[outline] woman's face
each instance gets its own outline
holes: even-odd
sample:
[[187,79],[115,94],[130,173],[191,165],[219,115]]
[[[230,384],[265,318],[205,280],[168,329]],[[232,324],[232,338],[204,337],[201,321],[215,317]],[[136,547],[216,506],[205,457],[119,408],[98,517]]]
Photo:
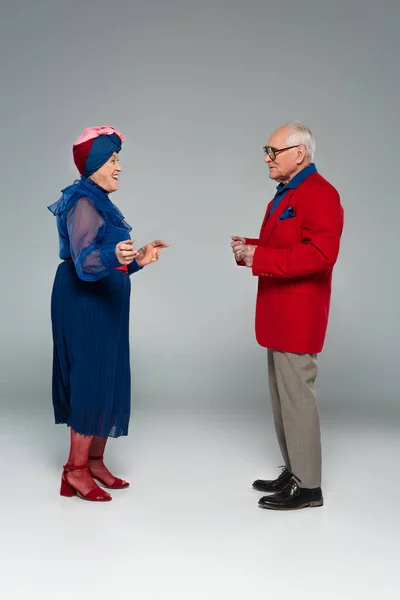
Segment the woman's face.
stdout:
[[110,193],[117,191],[118,187],[118,176],[122,169],[119,164],[118,159],[118,155],[115,151],[108,161],[98,170],[90,176],[92,180],[106,191]]

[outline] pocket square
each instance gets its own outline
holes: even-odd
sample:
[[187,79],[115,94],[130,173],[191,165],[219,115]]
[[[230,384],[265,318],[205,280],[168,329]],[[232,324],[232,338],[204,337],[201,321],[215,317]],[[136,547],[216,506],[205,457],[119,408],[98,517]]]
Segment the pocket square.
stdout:
[[289,207],[285,209],[285,210],[279,218],[279,220],[285,220],[296,217],[295,216],[295,215],[293,207]]

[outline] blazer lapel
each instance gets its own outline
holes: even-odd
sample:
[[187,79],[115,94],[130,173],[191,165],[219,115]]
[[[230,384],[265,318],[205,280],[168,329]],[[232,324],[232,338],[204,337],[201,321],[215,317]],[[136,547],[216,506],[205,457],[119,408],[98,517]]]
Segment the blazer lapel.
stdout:
[[279,218],[287,207],[289,206],[289,202],[293,195],[295,191],[294,189],[290,189],[275,209],[272,215],[270,217],[270,213],[272,202],[271,202],[267,210],[266,216],[264,220],[260,235],[260,239],[262,240],[263,244],[266,244],[273,232]]
[[263,222],[261,228],[261,229],[264,228],[267,222],[267,220],[269,217],[273,202],[273,200],[271,200],[267,207]]

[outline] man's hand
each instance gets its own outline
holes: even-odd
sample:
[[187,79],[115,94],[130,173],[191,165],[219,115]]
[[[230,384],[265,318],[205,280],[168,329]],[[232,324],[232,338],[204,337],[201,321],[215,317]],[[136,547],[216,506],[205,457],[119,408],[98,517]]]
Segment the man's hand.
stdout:
[[141,267],[145,266],[158,260],[161,250],[161,249],[170,247],[161,240],[154,240],[154,241],[146,245],[139,250],[136,259],[137,264]]
[[237,262],[239,262],[242,260],[241,255],[241,249],[245,244],[245,238],[238,236],[232,236],[232,241],[230,245],[231,245],[233,253]]
[[[239,241],[244,239],[242,238],[236,238],[231,244],[237,262],[244,261],[246,267],[253,267],[253,261],[254,253],[256,250],[257,246],[250,246]],[[235,244],[235,246],[232,245]]]
[[253,263],[253,259],[255,251],[257,248],[257,246],[251,245],[245,245],[241,247],[241,256],[245,263],[247,267],[252,267]]
[[134,260],[138,253],[138,252],[134,247],[134,240],[125,240],[120,242],[116,245],[115,252],[116,256],[118,260],[121,265],[126,265],[130,264]]

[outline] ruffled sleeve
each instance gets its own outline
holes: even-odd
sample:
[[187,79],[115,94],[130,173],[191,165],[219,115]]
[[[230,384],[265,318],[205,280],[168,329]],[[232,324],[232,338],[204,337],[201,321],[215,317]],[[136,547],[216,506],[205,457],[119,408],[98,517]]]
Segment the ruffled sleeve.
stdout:
[[82,197],[72,206],[67,215],[67,227],[70,244],[70,248],[71,256],[76,268],[79,278],[85,281],[97,281],[110,273],[111,271],[120,266],[120,264],[115,254],[115,247],[111,247],[101,243],[102,236],[105,225],[104,219],[96,209],[88,197]]
[[143,269],[144,267],[138,265],[137,261],[135,260],[134,260],[129,264],[127,265],[128,269],[128,274],[131,275]]

